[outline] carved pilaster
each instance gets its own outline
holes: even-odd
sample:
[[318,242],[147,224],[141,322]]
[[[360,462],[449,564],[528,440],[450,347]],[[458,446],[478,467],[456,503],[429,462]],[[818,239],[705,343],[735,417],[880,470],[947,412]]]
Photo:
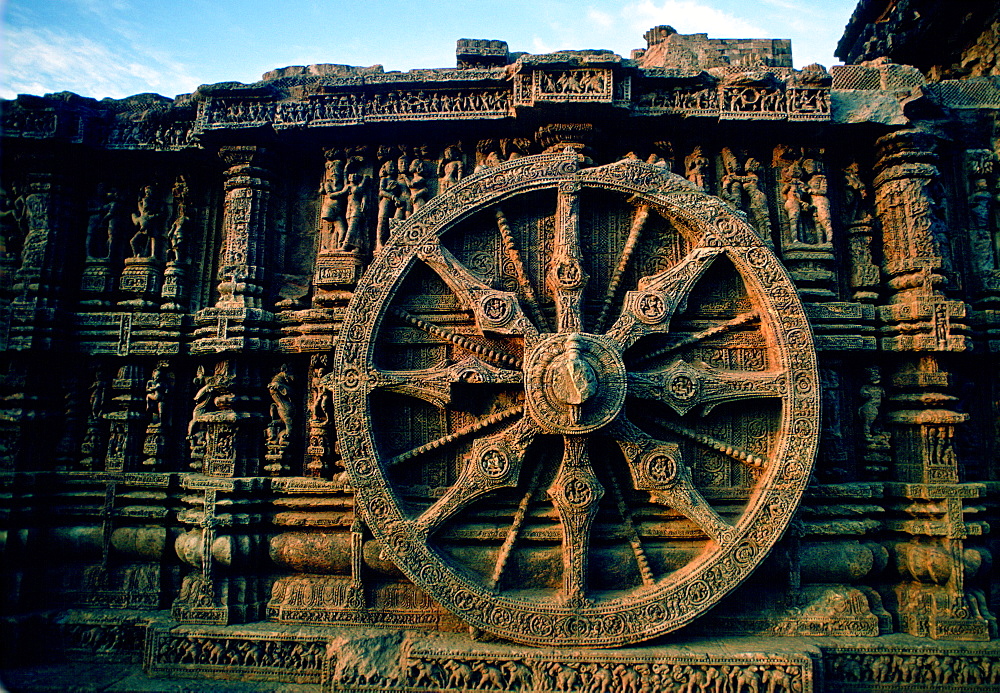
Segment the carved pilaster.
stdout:
[[996,621],[965,584],[975,572],[971,554],[980,555],[964,547],[964,539],[974,532],[963,516],[963,500],[979,494],[958,484],[960,468],[955,441],[955,428],[969,417],[960,412],[950,373],[945,369],[949,353],[968,350],[967,338],[964,334],[965,303],[948,299],[946,292],[952,269],[933,140],[924,132],[908,130],[885,135],[878,142],[875,184],[877,213],[883,230],[883,270],[888,277],[889,303],[878,308],[883,325],[882,349],[898,353],[896,370],[890,381],[889,412],[895,479],[905,483],[889,484],[890,502],[904,518],[889,524],[899,534],[892,546],[901,583],[882,594],[896,614],[900,630],[918,636],[955,639],[988,639]]
[[58,319],[59,298],[63,284],[59,276],[64,269],[67,244],[62,242],[66,193],[61,175],[52,171],[36,171],[27,173],[25,187],[12,205],[23,235],[12,291],[14,297],[11,309],[9,344],[4,344],[4,335],[0,335],[0,346],[18,350],[34,348],[51,348],[54,338],[61,330]]
[[111,385],[111,398],[113,403],[111,409],[103,415],[108,427],[109,435],[105,460],[105,469],[110,472],[130,472],[140,470],[143,457],[143,443],[145,435],[145,403],[143,394],[146,382],[144,370],[140,364],[133,363],[120,367]]
[[920,131],[900,131],[880,138],[876,171],[876,209],[883,231],[883,268],[889,279],[888,305],[878,307],[883,326],[882,349],[913,355],[900,361],[891,384],[895,387],[891,399],[895,409],[888,418],[894,426],[896,473],[899,480],[921,483],[957,481],[958,468],[952,443],[954,425],[968,418],[954,410],[957,397],[949,394],[950,376],[943,367],[942,354],[967,350],[968,343],[964,332],[965,303],[947,299],[944,290],[950,263],[940,202],[936,195],[938,174],[932,140]]
[[183,577],[179,595],[172,607],[172,617],[181,623],[226,624],[253,621],[262,617],[267,595],[267,578],[257,572],[265,563],[266,541],[261,534],[263,518],[260,507],[264,479],[215,479],[199,475],[190,475],[181,485],[192,494],[184,497],[188,507],[179,513],[178,519],[189,528],[176,539],[175,549],[181,561],[196,569]]
[[965,203],[970,253],[968,257],[978,305],[993,307],[1000,303],[1000,217],[997,203],[1000,199],[1000,162],[996,153],[985,148],[965,151],[963,162]]
[[219,260],[219,296],[214,306],[196,313],[196,340],[192,347],[193,353],[217,353],[227,351],[257,351],[269,348],[272,344],[274,315],[263,307],[263,296],[267,280],[266,256],[268,208],[271,194],[270,172],[261,165],[264,154],[263,148],[252,146],[223,147],[219,154],[229,167],[225,172],[225,191],[222,238]]

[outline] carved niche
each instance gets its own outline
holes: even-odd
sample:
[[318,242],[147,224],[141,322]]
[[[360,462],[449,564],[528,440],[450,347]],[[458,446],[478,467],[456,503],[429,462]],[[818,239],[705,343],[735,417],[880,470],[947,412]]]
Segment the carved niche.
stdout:
[[810,476],[818,439],[818,376],[811,332],[795,289],[779,262],[744,218],[679,176],[633,159],[586,169],[586,160],[571,151],[518,158],[464,179],[399,225],[360,282],[348,307],[335,358],[332,385],[340,449],[359,510],[391,561],[437,601],[474,628],[527,644],[604,647],[638,642],[678,628],[705,612],[758,566],[790,522]]

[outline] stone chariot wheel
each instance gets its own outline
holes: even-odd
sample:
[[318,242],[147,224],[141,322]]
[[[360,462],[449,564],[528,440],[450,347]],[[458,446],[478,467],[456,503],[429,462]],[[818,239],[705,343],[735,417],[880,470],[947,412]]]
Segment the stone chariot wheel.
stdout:
[[347,310],[336,355],[334,390],[339,445],[360,512],[386,553],[409,578],[469,625],[508,639],[534,645],[611,646],[637,642],[682,627],[704,612],[751,573],[781,536],[805,491],[819,436],[817,369],[811,333],[794,287],[772,253],[733,209],[661,168],[630,160],[588,169],[570,152],[520,158],[464,179],[398,227],[361,282]]

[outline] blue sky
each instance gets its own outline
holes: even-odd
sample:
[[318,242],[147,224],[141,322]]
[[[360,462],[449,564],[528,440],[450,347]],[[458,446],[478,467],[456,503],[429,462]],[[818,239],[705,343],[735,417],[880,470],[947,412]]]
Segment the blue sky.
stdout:
[[857,0],[487,0],[354,0],[155,0],[0,0],[0,97],[10,98],[19,93],[40,94],[67,90],[94,97],[121,97],[149,90],[169,96],[193,91],[200,84],[228,81],[254,82],[266,71],[282,66],[313,63],[382,64],[387,71],[454,66],[456,38],[506,39],[512,51],[542,53],[562,49],[607,48],[627,57],[631,49],[644,46],[642,32],[655,25],[670,24],[681,33],[705,33],[718,38],[791,38],[796,67],[814,62],[836,64],[832,53]]

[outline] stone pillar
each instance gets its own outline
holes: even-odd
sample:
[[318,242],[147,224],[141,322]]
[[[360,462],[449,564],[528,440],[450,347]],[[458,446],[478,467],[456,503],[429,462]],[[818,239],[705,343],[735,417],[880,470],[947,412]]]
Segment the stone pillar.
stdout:
[[64,226],[63,202],[66,195],[62,177],[53,171],[35,171],[28,173],[25,188],[14,204],[24,233],[18,268],[14,275],[12,311],[9,348],[16,350],[53,347],[53,337],[60,331],[58,318],[59,296],[63,283],[60,275],[64,268],[67,245],[63,240]]
[[270,173],[262,164],[265,154],[262,148],[254,146],[233,146],[221,148],[220,155],[226,163],[222,242],[219,259],[219,296],[215,306],[200,311],[195,315],[196,339],[192,347],[192,353],[218,353],[226,351],[242,352],[267,350],[273,345],[274,315],[263,308],[263,296],[265,291],[268,208],[271,194]]
[[896,370],[888,383],[894,483],[887,484],[888,504],[894,507],[896,519],[889,521],[889,529],[896,532],[894,549],[897,570],[903,581],[885,595],[896,613],[900,630],[919,636],[975,640],[988,639],[997,626],[977,594],[968,588],[968,580],[983,557],[963,547],[963,539],[980,527],[963,522],[963,500],[978,497],[983,490],[976,484],[958,484],[960,467],[954,444],[955,427],[968,417],[960,412],[947,365],[952,355],[968,350],[968,340],[964,333],[965,304],[948,298],[946,292],[951,270],[948,232],[937,191],[940,185],[933,139],[919,130],[902,130],[878,139],[875,185],[876,212],[882,225],[883,267],[890,288],[887,303],[878,307],[882,325],[881,349],[895,353]]
[[0,387],[5,393],[0,409],[0,469],[23,471],[55,467],[59,436],[52,433],[63,429],[60,417],[64,414],[63,375],[59,359],[41,360],[29,353],[34,350],[59,350],[66,323],[62,314],[63,291],[67,288],[62,280],[69,248],[66,219],[66,186],[60,162],[45,155],[14,160],[16,168],[25,172],[10,197],[4,200],[7,227],[0,251],[0,367]]
[[172,617],[182,623],[224,624],[250,622],[262,618],[267,596],[268,578],[259,572],[266,563],[267,544],[261,532],[262,516],[259,509],[260,497],[267,482],[262,478],[222,479],[190,474],[182,483],[187,507],[178,514],[178,519],[189,528],[175,540],[175,549],[180,560],[196,569],[183,577],[179,596],[172,605]]
[[135,362],[121,367],[111,384],[112,407],[103,415],[108,424],[109,436],[105,461],[105,470],[111,472],[134,472],[142,469],[144,441],[146,430],[144,393],[146,378],[143,367]]

